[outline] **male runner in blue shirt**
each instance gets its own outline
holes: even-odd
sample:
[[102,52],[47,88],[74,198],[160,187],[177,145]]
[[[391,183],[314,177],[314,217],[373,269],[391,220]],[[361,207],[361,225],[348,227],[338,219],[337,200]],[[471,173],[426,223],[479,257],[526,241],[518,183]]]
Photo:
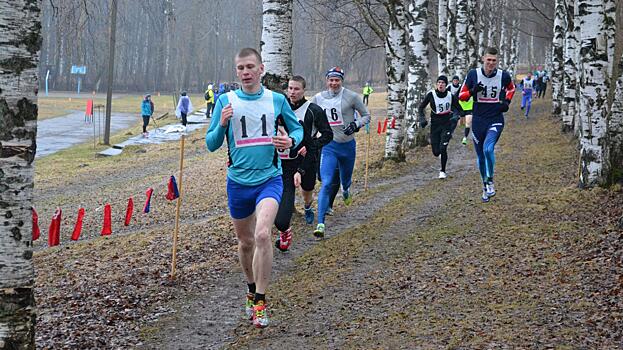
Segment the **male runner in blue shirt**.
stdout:
[[[272,92],[261,85],[260,80],[264,70],[260,54],[253,48],[244,48],[235,57],[236,73],[241,82],[242,88],[219,96],[214,109],[212,121],[206,136],[206,143],[209,151],[216,151],[227,140],[229,158],[227,174],[227,186],[228,204],[238,242],[239,259],[247,281],[249,291],[247,295],[246,306],[247,317],[253,319],[253,324],[259,328],[266,327],[268,323],[265,294],[270,278],[273,256],[273,249],[271,241],[271,231],[279,206],[283,190],[281,165],[277,151],[296,147],[303,140],[303,128],[288,103],[284,95]],[[278,133],[276,124],[277,118],[282,118],[289,131],[289,135]]]

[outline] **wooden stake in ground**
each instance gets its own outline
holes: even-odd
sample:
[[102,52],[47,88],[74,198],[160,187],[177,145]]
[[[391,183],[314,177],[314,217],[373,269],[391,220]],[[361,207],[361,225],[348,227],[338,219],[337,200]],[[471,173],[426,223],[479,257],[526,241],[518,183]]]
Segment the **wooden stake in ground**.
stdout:
[[368,187],[368,177],[369,157],[369,152],[371,144],[371,142],[369,124],[367,124],[366,127],[367,136],[366,149],[365,169],[364,184],[364,191],[367,191]]
[[171,280],[175,279],[176,275],[176,261],[177,245],[179,229],[179,225],[180,209],[182,200],[183,186],[182,188],[183,180],[183,167],[185,136],[182,132],[181,138],[180,155],[180,167],[179,174],[178,189],[179,195],[177,199],[175,224],[175,228],[173,238],[172,259],[172,263]]

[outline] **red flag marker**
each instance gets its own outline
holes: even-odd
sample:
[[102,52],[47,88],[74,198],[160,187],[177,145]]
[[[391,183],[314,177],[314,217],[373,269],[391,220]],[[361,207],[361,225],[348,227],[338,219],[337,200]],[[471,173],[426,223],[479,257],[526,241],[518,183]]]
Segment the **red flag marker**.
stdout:
[[75,241],[79,239],[81,232],[83,224],[83,220],[85,213],[85,209],[83,208],[79,208],[78,213],[78,215],[71,238],[71,240]]
[[38,223],[38,215],[34,207],[31,208],[32,212],[32,239],[33,241],[37,240],[40,236],[40,229]]
[[385,133],[386,133],[388,124],[388,120],[389,119],[385,118],[383,126],[383,128],[382,132]]
[[103,228],[101,232],[101,236],[107,235],[111,235],[112,231],[111,222],[112,224],[111,215],[111,207],[107,202],[104,208],[104,221]]
[[381,132],[381,122],[382,121],[378,120],[377,127],[377,134],[379,134],[380,136]]
[[395,129],[396,121],[396,117],[392,117],[391,125],[391,129]]
[[128,201],[125,218],[124,225],[124,226],[128,226],[130,223],[132,217],[134,206],[132,197],[130,197]]
[[179,197],[179,193],[175,177],[173,176],[172,175],[169,179],[168,186],[168,191],[166,197],[167,200],[174,200],[178,198]]
[[61,208],[57,208],[54,214],[51,222],[49,227],[48,236],[48,243],[50,247],[60,245],[60,229],[62,214]]

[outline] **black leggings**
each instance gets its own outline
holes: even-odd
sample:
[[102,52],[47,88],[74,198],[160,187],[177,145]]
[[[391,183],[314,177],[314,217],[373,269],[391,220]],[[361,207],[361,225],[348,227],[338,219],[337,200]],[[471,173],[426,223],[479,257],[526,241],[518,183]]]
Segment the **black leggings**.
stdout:
[[277,214],[275,220],[275,225],[279,231],[286,231],[290,226],[291,218],[294,210],[295,194],[296,189],[294,185],[293,177],[297,170],[297,167],[294,161],[287,161],[282,160],[281,164],[283,173],[282,177],[283,181],[283,193]]
[[182,124],[184,126],[188,125],[187,124],[187,114],[182,112],[181,114]]
[[[431,121],[431,145],[432,151],[435,156],[441,156],[441,171],[445,171],[448,158],[447,149],[449,142],[452,137],[452,123],[449,118],[447,119],[440,117],[433,117]],[[436,118],[440,118],[442,120],[437,120]]]
[[147,127],[149,123],[150,119],[150,116],[143,115],[142,117],[143,121],[143,133],[146,133],[147,131]]

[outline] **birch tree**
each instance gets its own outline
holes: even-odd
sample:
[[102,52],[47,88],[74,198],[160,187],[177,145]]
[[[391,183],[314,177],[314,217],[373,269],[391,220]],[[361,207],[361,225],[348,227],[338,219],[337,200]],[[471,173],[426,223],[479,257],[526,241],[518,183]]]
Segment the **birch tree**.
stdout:
[[563,48],[566,26],[566,16],[567,10],[565,7],[565,0],[556,0],[555,5],[554,33],[552,47],[552,60],[553,66],[550,74],[552,85],[552,113],[554,117],[561,117],[561,108],[563,96],[562,93],[562,85],[564,73],[564,63]]
[[0,5],[0,25],[2,32],[0,39],[0,119],[0,214],[4,223],[0,232],[0,349],[35,349],[34,334],[35,318],[33,284],[34,286],[34,271],[32,262],[31,217],[33,186],[37,108],[36,102],[37,74],[40,45],[40,5],[39,1],[15,0],[1,0]]
[[456,52],[455,63],[452,70],[453,74],[464,78],[470,57],[470,53],[468,49],[468,40],[465,35],[468,34],[468,19],[469,15],[468,8],[468,0],[456,0],[456,25],[455,29],[456,47]]
[[[423,99],[429,85],[428,66],[428,43],[429,39],[428,20],[428,0],[410,0],[408,9],[409,19],[408,30],[409,34],[408,77],[406,108],[405,123],[407,148],[413,147],[416,143],[416,133],[417,109],[419,102]],[[425,139],[424,131],[420,131],[421,135],[418,139]]]
[[608,90],[607,73],[608,68],[606,40],[606,34],[603,30],[605,17],[603,0],[578,0],[580,27],[580,54],[582,62],[582,77],[580,81],[580,105],[579,114],[581,119],[580,154],[580,186],[592,186],[605,183],[608,172],[607,123],[607,94]]
[[448,25],[448,19],[447,12],[448,0],[439,0],[438,5],[438,69],[438,74],[449,74],[447,63],[447,37],[446,33]]
[[515,77],[518,60],[519,36],[519,31],[517,30],[518,22],[517,17],[513,17],[512,23],[511,34],[511,38],[510,53],[508,70],[513,80]]
[[565,0],[566,20],[566,26],[567,30],[565,32],[563,57],[564,63],[563,92],[564,103],[561,109],[562,125],[563,132],[568,132],[574,130],[574,121],[577,110],[576,111],[577,88],[576,90],[577,76],[577,39],[576,32],[577,30],[574,18],[574,0]]
[[394,9],[390,13],[386,42],[386,52],[388,104],[387,111],[389,117],[395,119],[394,127],[387,130],[385,152],[385,159],[391,159],[401,161],[405,159],[405,150],[403,146],[403,142],[404,134],[403,129],[405,110],[405,88],[406,52],[405,9],[401,0],[388,0],[387,4],[389,8]]
[[[610,141],[610,165],[614,176],[615,172],[620,178],[623,171],[623,54],[618,61],[618,78],[615,85],[614,97],[610,111],[609,125]],[[618,179],[611,179],[614,181]]]
[[262,83],[270,89],[278,91],[283,91],[292,73],[292,0],[263,0],[263,23],[261,41],[260,45],[262,58],[265,68],[265,74],[262,79]]
[[[468,58],[468,62],[465,73],[466,75],[469,70],[478,66],[479,58],[478,49],[479,39],[478,30],[482,31],[484,27],[480,21],[477,26],[476,18],[482,16],[482,12],[480,10],[479,5],[477,0],[468,0],[467,32],[465,36],[467,41]],[[464,76],[460,77],[464,79]],[[482,52],[484,52],[483,48]]]
[[457,12],[457,0],[447,0],[447,26],[446,30],[447,36],[446,41],[447,47],[446,60],[446,64],[448,72],[455,72],[456,50],[456,34]]

